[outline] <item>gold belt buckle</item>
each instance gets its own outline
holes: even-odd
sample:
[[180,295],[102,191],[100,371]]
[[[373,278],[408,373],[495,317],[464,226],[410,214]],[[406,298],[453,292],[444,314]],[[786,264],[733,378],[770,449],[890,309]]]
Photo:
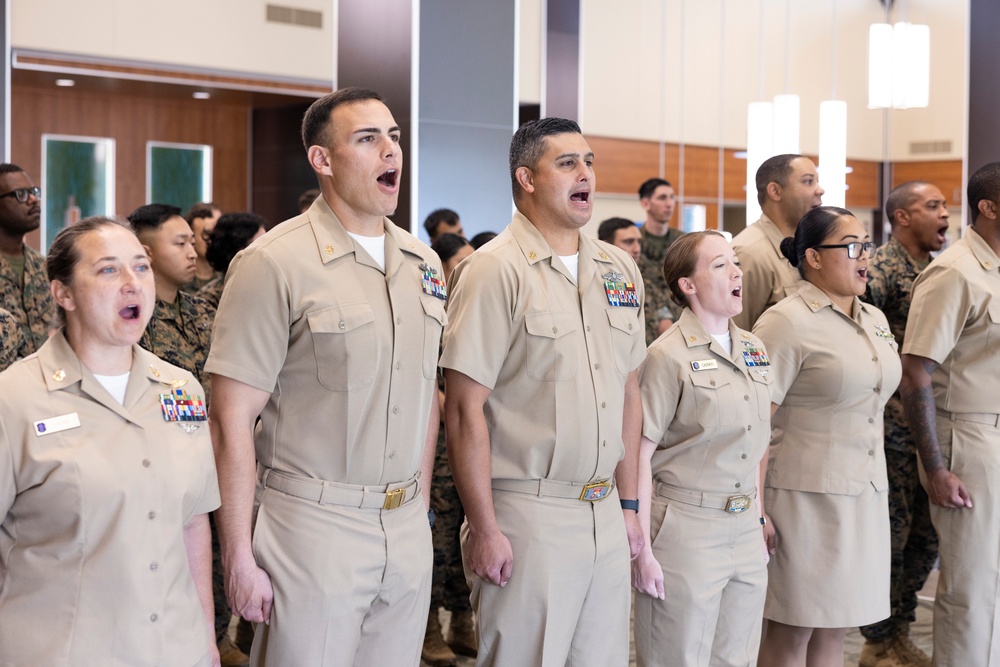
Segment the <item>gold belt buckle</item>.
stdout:
[[726,512],[733,513],[741,513],[750,508],[752,498],[748,495],[738,495],[729,497],[725,509]]
[[383,506],[383,510],[391,510],[400,507],[405,497],[405,488],[401,488],[386,492],[386,497]]
[[580,500],[584,501],[595,502],[602,500],[608,496],[612,488],[611,482],[606,481],[589,484],[583,487],[583,490],[580,496]]

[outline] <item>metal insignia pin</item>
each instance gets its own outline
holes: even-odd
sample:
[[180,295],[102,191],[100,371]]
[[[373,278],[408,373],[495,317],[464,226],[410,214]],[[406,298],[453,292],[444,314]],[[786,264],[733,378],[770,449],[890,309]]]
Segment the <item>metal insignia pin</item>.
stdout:
[[537,258],[537,256],[536,252],[532,250],[533,251],[529,251],[528,256],[529,260],[533,260]]
[[186,385],[188,381],[184,379],[176,379],[172,380],[160,380],[160,384],[168,387],[172,389],[177,389],[182,387]]
[[160,373],[160,372],[155,366],[151,365],[150,366],[151,373],[155,376],[153,377],[159,378],[161,374]]
[[602,251],[601,250],[598,254],[601,259],[606,260],[608,259],[608,257],[606,253]]
[[624,275],[617,272],[617,271],[613,269],[601,277],[605,280],[612,282],[619,282],[624,281],[625,277]]
[[52,375],[52,379],[57,382],[60,382],[64,380],[66,376],[66,371],[63,369],[59,369]]
[[325,252],[329,255],[333,255],[334,253],[334,246],[330,244],[329,244],[325,246]]
[[186,422],[177,422],[180,427],[186,432],[190,434],[196,432],[200,428],[200,424],[196,423]]

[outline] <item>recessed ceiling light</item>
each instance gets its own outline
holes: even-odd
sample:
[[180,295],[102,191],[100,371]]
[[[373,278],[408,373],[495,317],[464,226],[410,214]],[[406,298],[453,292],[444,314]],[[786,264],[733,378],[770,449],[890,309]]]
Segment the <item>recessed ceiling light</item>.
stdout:
[[55,80],[55,85],[61,87],[70,87],[75,86],[75,81],[72,79],[66,79],[63,78]]
[[204,91],[196,91],[192,94],[192,98],[202,100],[208,99],[211,97],[211,93]]

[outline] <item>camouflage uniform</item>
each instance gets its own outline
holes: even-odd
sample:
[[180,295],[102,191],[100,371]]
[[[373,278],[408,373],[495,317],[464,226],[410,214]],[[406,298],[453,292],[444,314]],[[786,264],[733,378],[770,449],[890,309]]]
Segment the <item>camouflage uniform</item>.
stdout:
[[217,309],[222,295],[224,284],[224,275],[220,275],[219,277],[207,283],[198,290],[196,295],[209,302],[213,308]]
[[201,291],[202,288],[215,281],[221,278],[223,274],[218,271],[214,271],[212,277],[205,279],[195,277],[187,284],[180,288],[181,291],[191,294],[196,294]]
[[0,371],[4,370],[18,359],[26,356],[26,344],[17,321],[7,310],[0,309]]
[[[434,553],[430,605],[431,613],[436,613],[441,606],[453,613],[471,611],[470,592],[464,573],[460,541],[460,529],[464,519],[464,511],[453,480],[446,452],[445,426],[442,421],[439,429],[431,489],[431,505],[436,515],[435,523],[432,529],[432,536]],[[439,389],[444,390],[443,380],[439,372]]]
[[667,318],[676,321],[682,309],[675,304],[671,298],[669,289],[662,274],[663,260],[667,248],[684,233],[669,226],[665,236],[659,237],[649,235],[644,225],[640,230],[642,251],[638,264],[645,288],[646,345],[651,344],[658,336],[658,327],[660,320]]
[[0,255],[0,308],[6,309],[20,325],[23,338],[25,339],[24,356],[34,353],[48,338],[50,330],[56,325],[56,308],[50,292],[44,257],[32,248],[24,246],[24,286],[22,291],[20,278],[6,258]]
[[[215,311],[205,299],[180,291],[177,296],[178,304],[170,305],[157,298],[152,318],[138,344],[166,361],[193,373],[205,389],[207,403],[210,394],[209,377],[205,374],[204,367],[209,352]],[[179,313],[175,310],[179,305]]]
[[[883,642],[908,632],[909,624],[915,620],[917,593],[923,586],[937,558],[937,536],[930,519],[928,498],[919,481],[915,443],[904,416],[898,389],[887,402],[884,414],[884,443],[888,473],[891,538],[891,617],[860,630],[868,641]],[[927,266],[913,259],[896,239],[892,239],[873,253],[868,265],[868,283],[864,299],[882,310],[901,349],[911,301],[912,287],[917,275]]]

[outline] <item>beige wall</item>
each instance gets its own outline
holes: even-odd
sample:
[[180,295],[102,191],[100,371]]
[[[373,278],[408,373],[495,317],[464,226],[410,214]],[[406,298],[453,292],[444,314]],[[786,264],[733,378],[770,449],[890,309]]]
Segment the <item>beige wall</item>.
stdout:
[[519,64],[518,79],[519,102],[527,104],[538,104],[541,100],[541,57],[543,41],[542,37],[543,15],[545,5],[544,0],[516,0],[519,4],[519,23],[520,27],[518,60]]
[[[583,87],[582,120],[588,134],[736,147],[746,144],[746,104],[789,91],[801,96],[801,151],[813,154],[818,150],[818,112],[820,100],[831,99],[833,87],[833,44],[830,27],[836,9],[836,98],[848,101],[848,157],[880,161],[883,151],[883,112],[867,109],[867,32],[869,23],[884,20],[881,5],[873,0],[759,0],[617,0],[583,0]],[[891,160],[962,158],[965,120],[964,84],[968,0],[909,0],[906,4],[906,19],[931,25],[931,108],[890,112]],[[951,140],[952,152],[931,156],[910,156],[909,142]],[[763,69],[760,56],[761,11],[763,15]],[[792,57],[786,59],[786,38]],[[892,20],[903,18],[898,8]],[[789,85],[786,91],[786,62]]]
[[229,70],[302,80],[331,81],[334,74],[334,3],[329,0],[276,0],[272,3],[323,12],[322,29],[266,22],[266,0],[81,0],[18,0],[11,3],[11,45],[17,48],[137,61],[162,63],[217,70]]

